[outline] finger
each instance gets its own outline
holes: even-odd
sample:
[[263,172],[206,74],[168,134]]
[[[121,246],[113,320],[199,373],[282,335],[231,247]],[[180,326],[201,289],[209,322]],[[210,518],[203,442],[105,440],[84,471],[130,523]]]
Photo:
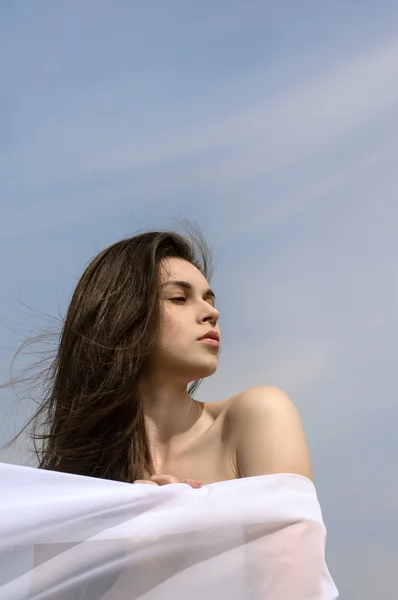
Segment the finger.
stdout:
[[194,488],[199,488],[203,485],[200,481],[192,479],[188,479],[178,480],[175,476],[168,474],[159,474],[151,476],[151,480],[156,482],[159,485],[166,485],[176,483],[184,483]]
[[132,483],[137,484],[145,484],[158,485],[155,481],[147,480],[136,480]]
[[167,474],[156,474],[158,475],[153,475],[150,480],[155,482],[159,485],[164,485],[176,483],[179,483],[179,481],[175,476]]
[[196,489],[199,488],[200,488],[204,485],[203,484],[201,481],[190,479],[184,479],[180,481],[182,482],[180,483],[185,483]]

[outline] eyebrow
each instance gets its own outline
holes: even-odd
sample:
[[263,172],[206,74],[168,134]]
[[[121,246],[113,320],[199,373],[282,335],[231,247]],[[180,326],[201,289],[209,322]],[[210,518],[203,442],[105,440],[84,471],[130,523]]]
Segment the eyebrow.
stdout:
[[[193,287],[190,283],[186,281],[174,280],[170,280],[162,284],[162,287],[169,285],[173,285],[181,287],[188,290],[192,290],[194,288]],[[216,297],[214,291],[210,288],[208,288],[205,293],[203,297],[211,298],[215,300]]]

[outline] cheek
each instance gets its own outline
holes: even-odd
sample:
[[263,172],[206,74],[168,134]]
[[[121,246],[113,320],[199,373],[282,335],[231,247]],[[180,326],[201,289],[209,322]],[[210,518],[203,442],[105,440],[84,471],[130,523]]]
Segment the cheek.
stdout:
[[160,332],[160,336],[162,340],[172,341],[176,334],[181,333],[184,329],[184,325],[182,317],[175,308],[176,307],[171,306],[164,309],[162,315],[161,319]]

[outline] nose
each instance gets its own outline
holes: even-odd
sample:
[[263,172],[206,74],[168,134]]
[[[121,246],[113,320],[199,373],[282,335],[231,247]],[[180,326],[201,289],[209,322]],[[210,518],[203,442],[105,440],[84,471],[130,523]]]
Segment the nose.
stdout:
[[220,313],[218,309],[210,304],[206,302],[207,307],[205,309],[203,313],[202,320],[204,322],[210,322],[213,328],[217,325],[220,315]]

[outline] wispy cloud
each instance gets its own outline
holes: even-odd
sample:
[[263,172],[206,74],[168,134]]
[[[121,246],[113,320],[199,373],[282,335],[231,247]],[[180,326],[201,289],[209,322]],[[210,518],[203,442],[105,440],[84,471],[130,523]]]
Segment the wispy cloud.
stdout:
[[[396,76],[398,60],[398,44],[395,37],[382,41],[371,51],[332,66],[328,72],[316,73],[292,88],[284,86],[281,94],[274,90],[269,101],[265,82],[258,91],[258,98],[238,111],[230,112],[226,106],[223,113],[200,119],[194,124],[179,125],[178,110],[174,111],[169,129],[142,133],[138,124],[131,117],[128,102],[121,109],[130,120],[127,129],[120,113],[110,114],[105,119],[101,110],[96,110],[95,96],[101,91],[95,89],[89,102],[85,99],[86,110],[75,113],[81,102],[79,95],[71,98],[72,114],[66,115],[63,123],[49,122],[32,131],[9,158],[20,161],[28,156],[33,159],[33,165],[26,164],[26,174],[39,181],[72,175],[81,176],[117,170],[151,167],[197,158],[221,150],[238,151],[241,144],[250,143],[256,148],[268,151],[261,158],[261,168],[272,168],[308,154],[334,142],[340,142],[386,110],[395,108],[398,98],[398,81]],[[46,159],[53,157],[59,168],[53,172],[42,160],[42,154],[33,151],[38,147],[46,151]],[[119,84],[121,93],[132,92],[133,80]],[[233,87],[239,87],[239,78]],[[117,86],[112,95],[117,95]],[[135,126],[139,135],[134,135]]]
[[[395,38],[380,42],[364,55],[349,57],[343,62],[330,66],[327,72],[313,73],[295,85],[267,93],[266,82],[258,87],[255,99],[238,110],[230,111],[226,105],[222,113],[211,114],[181,126],[177,109],[168,120],[169,125],[150,132],[140,131],[135,119],[131,119],[127,102],[118,113],[105,115],[95,109],[95,89],[92,99],[83,103],[85,110],[75,111],[82,104],[79,95],[71,98],[70,112],[63,114],[62,125],[57,117],[38,127],[3,157],[10,178],[15,177],[22,164],[24,171],[23,189],[30,189],[33,201],[25,207],[24,216],[29,218],[29,226],[46,227],[44,223],[73,218],[72,206],[78,206],[80,219],[95,207],[99,214],[107,212],[111,194],[116,210],[124,210],[133,197],[147,201],[172,192],[181,194],[204,181],[215,190],[229,189],[260,176],[264,181],[278,169],[295,169],[311,157],[317,161],[323,152],[329,156],[334,149],[347,155],[346,144],[355,143],[355,135],[375,125],[375,120],[396,109],[398,97],[398,79],[395,74],[398,61],[398,44]],[[260,199],[262,220],[278,217],[327,194],[386,158],[398,154],[395,126],[379,148],[364,155],[362,148],[358,148],[358,159],[352,165],[352,151],[347,166],[313,184],[309,176],[303,190],[285,197]],[[11,211],[6,223],[12,226],[21,219],[21,213]],[[67,186],[68,192],[62,199],[53,187],[57,184]],[[132,92],[133,82],[120,84],[121,93]],[[233,197],[229,201],[239,202],[241,198]],[[232,87],[239,88],[239,78]]]

